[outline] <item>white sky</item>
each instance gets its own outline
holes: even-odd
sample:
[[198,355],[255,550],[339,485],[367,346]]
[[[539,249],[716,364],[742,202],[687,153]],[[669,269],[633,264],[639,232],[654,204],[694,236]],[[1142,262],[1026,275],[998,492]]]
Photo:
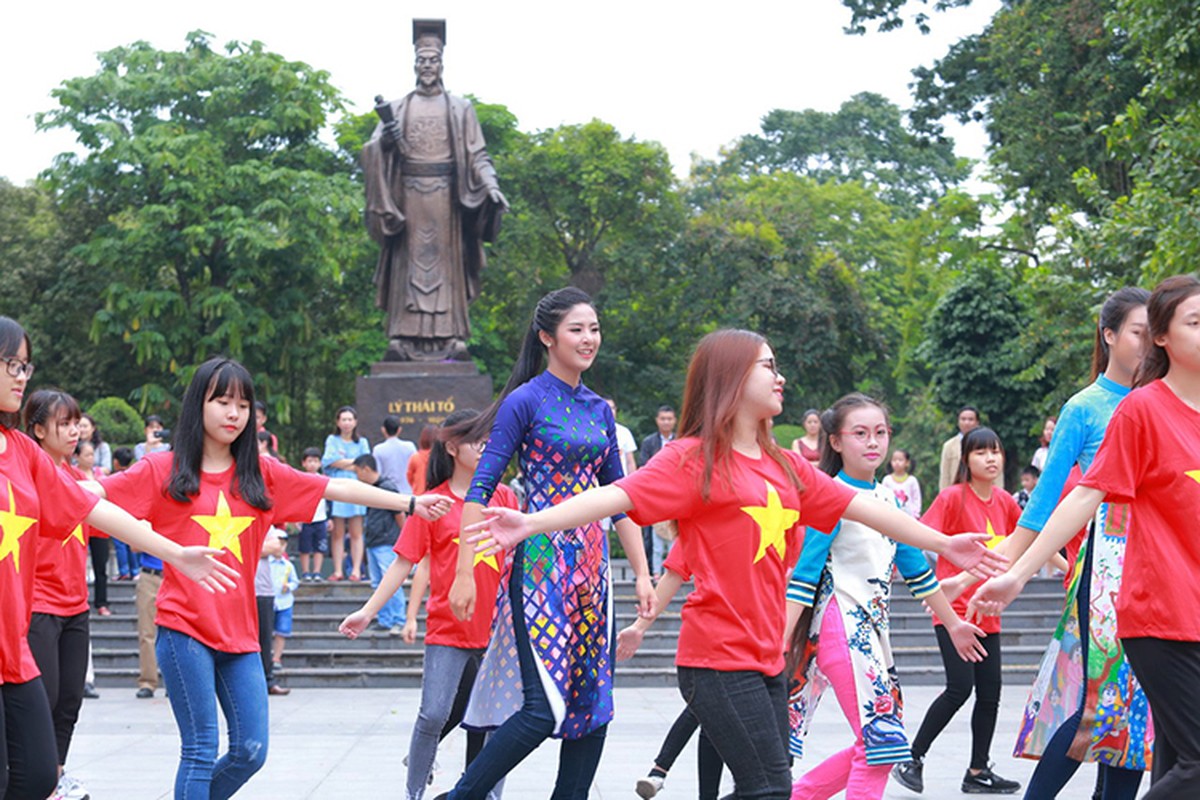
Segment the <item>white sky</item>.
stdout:
[[[933,33],[924,37],[909,25],[897,32],[853,37],[841,33],[850,15],[838,0],[747,0],[734,4],[615,0],[599,3],[523,0],[323,3],[211,0],[205,2],[37,0],[8,4],[0,37],[0,175],[21,185],[49,166],[54,154],[74,148],[72,138],[63,132],[36,133],[32,115],[54,106],[48,93],[63,80],[96,72],[95,53],[144,38],[160,49],[182,49],[186,32],[199,28],[215,34],[214,42],[261,40],[270,50],[326,71],[359,112],[370,109],[376,93],[396,98],[412,87],[411,18],[446,18],[445,82],[449,91],[507,105],[526,132],[599,117],[624,134],[666,145],[678,175],[685,176],[693,154],[712,158],[721,146],[758,129],[761,117],[773,108],[834,110],[857,91],[874,91],[907,108],[912,67],[936,61],[959,37],[979,31],[1000,6],[1000,0],[976,0],[973,7],[933,16]],[[981,159],[987,139],[978,127],[952,128],[960,154]]]

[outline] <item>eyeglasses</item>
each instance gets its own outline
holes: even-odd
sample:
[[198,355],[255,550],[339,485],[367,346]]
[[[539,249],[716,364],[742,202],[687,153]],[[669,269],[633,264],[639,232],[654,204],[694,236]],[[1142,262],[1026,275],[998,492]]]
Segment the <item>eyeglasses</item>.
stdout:
[[866,444],[873,437],[878,441],[882,441],[890,437],[892,430],[890,427],[881,426],[873,430],[863,427],[857,427],[851,430],[844,430],[837,432],[843,436],[848,436],[860,443]]
[[23,373],[27,379],[33,376],[35,369],[35,365],[30,362],[26,362],[14,357],[4,357],[0,359],[6,363],[6,370],[8,375],[12,377],[20,377]]
[[778,369],[776,359],[773,357],[756,360],[756,363],[764,366],[772,372],[777,378],[780,374]]

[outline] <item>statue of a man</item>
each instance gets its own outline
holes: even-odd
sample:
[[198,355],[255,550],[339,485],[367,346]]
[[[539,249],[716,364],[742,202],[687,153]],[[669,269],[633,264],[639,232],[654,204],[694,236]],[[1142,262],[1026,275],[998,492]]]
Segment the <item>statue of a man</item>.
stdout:
[[445,41],[445,20],[413,20],[417,88],[402,99],[375,106],[382,121],[362,151],[366,188],[366,223],[371,236],[382,246],[375,275],[378,305],[387,311],[386,329],[390,340],[386,360],[466,360],[469,335],[468,305],[478,295],[481,271],[485,264],[484,241],[494,241],[507,203],[501,192],[474,109],[468,101],[445,92],[442,82],[442,53]]

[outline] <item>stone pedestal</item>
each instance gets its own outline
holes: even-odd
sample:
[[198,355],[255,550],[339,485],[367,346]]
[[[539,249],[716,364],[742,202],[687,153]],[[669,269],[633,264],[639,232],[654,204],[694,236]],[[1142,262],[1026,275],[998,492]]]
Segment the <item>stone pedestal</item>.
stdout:
[[356,384],[356,405],[359,415],[359,431],[373,443],[380,441],[382,435],[380,431],[384,417],[390,414],[399,418],[401,426],[400,437],[415,442],[425,424],[439,424],[453,411],[466,408],[482,410],[494,399],[491,377],[479,373],[473,362],[384,362],[372,364],[370,375],[358,377]]

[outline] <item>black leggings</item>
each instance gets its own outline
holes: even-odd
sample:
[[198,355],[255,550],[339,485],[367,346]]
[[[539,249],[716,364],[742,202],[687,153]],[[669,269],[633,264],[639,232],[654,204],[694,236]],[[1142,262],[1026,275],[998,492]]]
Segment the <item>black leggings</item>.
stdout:
[[105,537],[91,537],[89,541],[89,549],[94,573],[93,596],[93,606],[97,608],[108,606],[107,585],[107,570],[110,548],[110,539]]
[[55,738],[48,699],[40,677],[21,684],[7,683],[0,686],[0,763],[0,797],[4,800],[45,800],[54,789],[57,781],[57,765],[55,755]]
[[64,764],[82,704],[87,670],[89,643],[89,612],[85,611],[69,617],[40,613],[33,613],[28,636],[30,649],[41,673],[42,681],[51,711],[59,766]]
[[1193,798],[1200,783],[1200,734],[1195,723],[1200,716],[1200,704],[1196,698],[1196,687],[1200,682],[1200,642],[1145,638],[1121,638],[1126,656],[1138,679],[1150,705],[1155,729],[1155,746],[1151,788],[1142,800],[1162,800],[1166,798]]
[[974,691],[976,697],[971,721],[972,737],[971,769],[986,769],[989,762],[990,748],[996,725],[1001,687],[1001,650],[999,634],[990,634],[979,640],[988,654],[980,663],[966,662],[958,655],[944,626],[938,624],[935,629],[946,674],[946,688],[933,702],[928,710],[912,745],[913,759],[923,759],[932,743]]
[[[705,732],[701,730],[697,751],[699,787],[699,800],[717,800],[724,763]],[[669,772],[679,755],[699,726],[699,722],[693,713],[689,708],[685,708],[673,724],[667,735],[655,760],[655,766],[664,772]]]

